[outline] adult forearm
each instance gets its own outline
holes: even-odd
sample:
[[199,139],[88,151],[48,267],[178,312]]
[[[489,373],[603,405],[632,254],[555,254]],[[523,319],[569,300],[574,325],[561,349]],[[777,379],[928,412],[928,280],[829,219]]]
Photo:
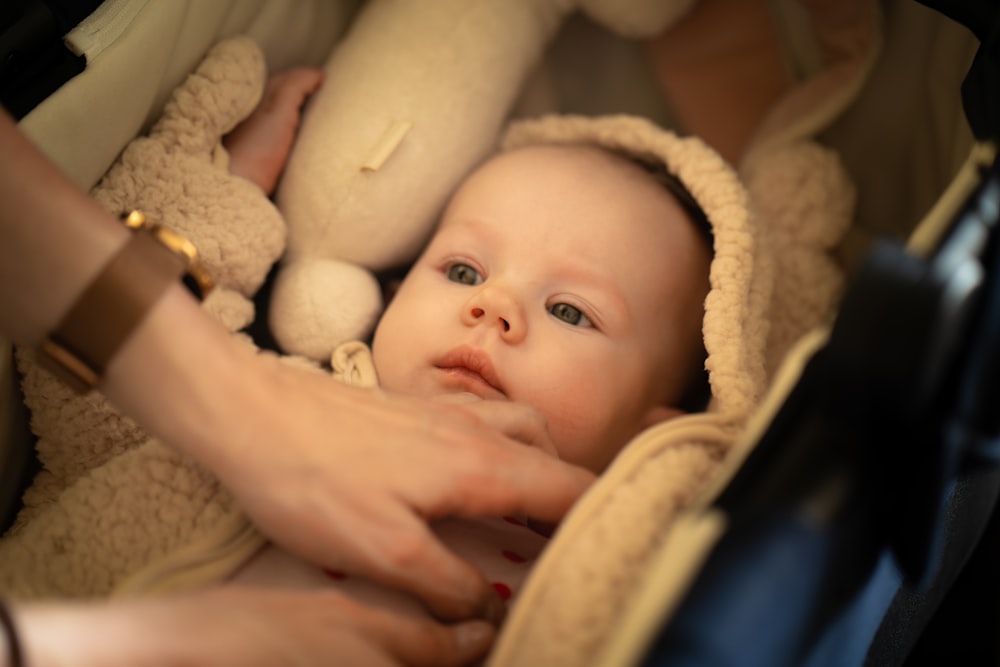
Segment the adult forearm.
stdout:
[[[14,608],[15,621],[24,664],[34,667],[60,667],[72,665],[83,667],[102,665],[109,667],[128,664],[139,665],[134,654],[122,643],[130,641],[130,629],[133,635],[136,629],[148,632],[146,628],[130,628],[122,624],[123,618],[116,619],[114,615],[102,614],[99,610],[80,603],[61,602],[57,604],[47,603],[36,603],[20,605]],[[5,659],[10,659],[7,652]]]
[[[247,422],[246,412],[268,412],[273,405],[272,388],[262,383],[258,370],[261,361],[250,346],[242,344],[220,324],[208,316],[179,281],[158,300],[111,361],[99,388],[123,412],[131,416],[151,434],[189,453],[216,472],[234,456],[238,458],[253,441],[240,427]],[[269,417],[278,420],[278,413]]]
[[[183,642],[183,638],[156,624],[158,610],[155,604],[132,605],[61,601],[17,604],[12,609],[23,664],[32,667],[134,667],[175,664],[177,656],[170,644]],[[6,649],[0,662],[1,667],[11,666],[11,653]]]
[[219,667],[272,667],[276,665],[332,664],[398,667],[411,664],[448,666],[470,664],[484,655],[495,634],[484,621],[450,625],[364,606],[332,590],[242,589],[231,586],[185,596],[102,602],[33,603],[19,606],[15,612],[26,665],[33,667],[153,667],[177,665],[211,665]]
[[[53,329],[89,283],[129,238],[129,232],[107,211],[69,179],[28,140],[5,112],[0,111],[0,318],[0,335],[20,344],[34,345]],[[178,282],[153,307],[113,359],[99,388],[151,433],[202,458],[200,449],[209,438],[206,421],[198,421],[200,411],[211,416],[214,404],[230,406],[217,388],[239,370],[237,363],[227,366],[225,372],[213,373],[209,370],[216,363],[232,362],[234,343],[216,322],[210,320]]]
[[0,111],[0,266],[0,334],[18,343],[35,344],[51,330],[88,283],[127,238],[127,232],[114,218],[64,175],[23,135],[6,112]]

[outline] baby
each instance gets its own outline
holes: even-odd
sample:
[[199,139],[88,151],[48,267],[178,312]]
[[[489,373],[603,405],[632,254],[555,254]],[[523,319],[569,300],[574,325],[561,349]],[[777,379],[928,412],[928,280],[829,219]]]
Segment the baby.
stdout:
[[502,152],[474,172],[456,191],[428,247],[409,272],[376,328],[372,354],[381,388],[426,396],[465,392],[484,400],[514,401],[532,406],[545,418],[556,456],[600,473],[628,440],[646,427],[679,414],[684,397],[703,371],[701,325],[708,286],[709,248],[676,198],[640,165],[597,147],[538,145]]
[[[593,145],[539,145],[503,151],[476,169],[455,191],[428,246],[407,274],[377,326],[370,352],[379,387],[387,391],[439,397],[444,400],[515,402],[529,406],[544,418],[548,439],[543,445],[554,455],[597,472],[603,471],[627,442],[645,428],[683,413],[706,385],[701,330],[711,254],[707,222],[691,196],[665,169]],[[480,568],[503,598],[513,598],[546,539],[515,516],[491,521],[442,520],[433,526],[447,546]],[[355,593],[423,613],[414,599],[337,572],[318,570],[269,545],[232,577],[238,582],[273,585],[335,584]],[[233,171],[245,169],[240,157],[248,153],[232,138]],[[250,119],[266,127],[266,119]]]

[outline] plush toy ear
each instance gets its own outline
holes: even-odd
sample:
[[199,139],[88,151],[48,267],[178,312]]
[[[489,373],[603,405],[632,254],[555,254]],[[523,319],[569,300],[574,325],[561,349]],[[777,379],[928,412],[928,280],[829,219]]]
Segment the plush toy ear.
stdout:
[[[193,242],[221,291],[235,291],[246,300],[258,290],[285,247],[285,222],[271,201],[251,182],[230,174],[221,141],[224,134],[250,114],[260,101],[267,79],[264,57],[258,46],[250,38],[240,37],[222,41],[208,52],[203,61],[172,94],[148,136],[133,139],[92,193],[109,210],[119,213],[137,208],[162,225],[183,235]],[[251,309],[228,321],[231,326],[242,328],[238,321],[253,313]],[[218,301],[215,292],[209,300]]]
[[267,68],[263,53],[254,41],[246,37],[236,37],[219,43],[210,50],[203,61],[172,94],[150,135],[162,143],[174,145],[187,154],[205,154],[215,151],[221,137],[250,115],[260,102],[267,77]]

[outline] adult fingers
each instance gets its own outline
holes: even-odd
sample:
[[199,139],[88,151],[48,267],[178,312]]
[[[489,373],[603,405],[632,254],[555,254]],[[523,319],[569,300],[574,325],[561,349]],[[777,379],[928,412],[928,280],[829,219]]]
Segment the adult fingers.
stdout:
[[443,624],[430,619],[401,615],[370,607],[359,606],[353,616],[355,628],[374,644],[379,646],[402,664],[414,667],[446,667],[466,665],[484,657],[495,639],[495,626],[483,620],[466,621],[454,624]]
[[[406,590],[421,599],[437,617],[449,620],[482,618],[498,624],[503,618],[505,606],[491,586],[476,569],[446,548],[429,529],[425,513],[418,511],[391,492],[377,490],[378,478],[345,481],[336,488],[340,495],[331,514],[313,494],[300,493],[280,498],[295,504],[265,503],[260,507],[246,507],[263,531],[296,554],[324,567],[364,577],[392,589]],[[369,491],[371,495],[362,495],[358,488]],[[424,485],[417,485],[417,494]]]
[[[414,487],[414,495],[405,499],[427,517],[462,516],[468,517],[497,516],[513,513],[521,514],[545,521],[559,521],[597,477],[593,473],[581,467],[564,462],[535,447],[513,446],[511,440],[503,439],[504,445],[497,445],[496,440],[473,447],[471,442],[454,448],[447,459],[438,463],[446,473],[437,477],[439,488],[433,496],[421,495],[419,486]],[[419,485],[422,480],[416,480],[414,485]]]
[[476,400],[478,401],[463,403],[462,407],[476,416],[488,426],[516,441],[536,448],[557,458],[559,454],[548,432],[546,418],[537,410],[525,404],[510,402]]
[[407,590],[419,597],[436,617],[446,620],[478,618],[498,626],[503,621],[507,608],[503,600],[479,571],[447,549],[431,533],[423,521],[417,518],[408,530],[397,529],[382,536],[386,539],[377,557],[368,559],[361,567],[375,566],[372,577],[391,587]]

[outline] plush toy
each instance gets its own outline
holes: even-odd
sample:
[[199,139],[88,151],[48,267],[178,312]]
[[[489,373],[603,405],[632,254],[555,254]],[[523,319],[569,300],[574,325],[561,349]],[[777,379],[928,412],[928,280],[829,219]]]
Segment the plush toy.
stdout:
[[[12,578],[0,577],[0,588],[30,594],[105,595],[121,573],[183,542],[230,510],[230,499],[206,472],[192,461],[145,435],[131,420],[118,414],[98,392],[76,395],[35,362],[33,349],[18,349],[18,360],[42,469],[25,496],[25,506],[0,547],[0,570]],[[95,198],[116,214],[140,208],[147,217],[193,240],[217,284],[202,305],[234,333],[255,319],[252,298],[284,249],[285,227],[278,210],[255,184],[230,174],[220,139],[257,106],[266,83],[266,66],[260,49],[250,39],[238,38],[218,44],[172,96],[148,136],[133,140],[94,190]],[[165,513],[178,519],[165,533],[143,518]],[[113,548],[99,541],[108,534],[117,534]]]
[[598,23],[625,37],[651,36],[675,22],[696,2],[687,0],[442,0],[432,3],[373,0],[364,4],[351,29],[327,59],[325,84],[310,103],[276,199],[289,227],[289,244],[271,296],[270,327],[283,350],[324,362],[338,343],[367,335],[382,308],[380,292],[374,273],[412,261],[431,232],[439,208],[463,176],[494,149],[501,128],[522,87],[566,17],[578,8]]

